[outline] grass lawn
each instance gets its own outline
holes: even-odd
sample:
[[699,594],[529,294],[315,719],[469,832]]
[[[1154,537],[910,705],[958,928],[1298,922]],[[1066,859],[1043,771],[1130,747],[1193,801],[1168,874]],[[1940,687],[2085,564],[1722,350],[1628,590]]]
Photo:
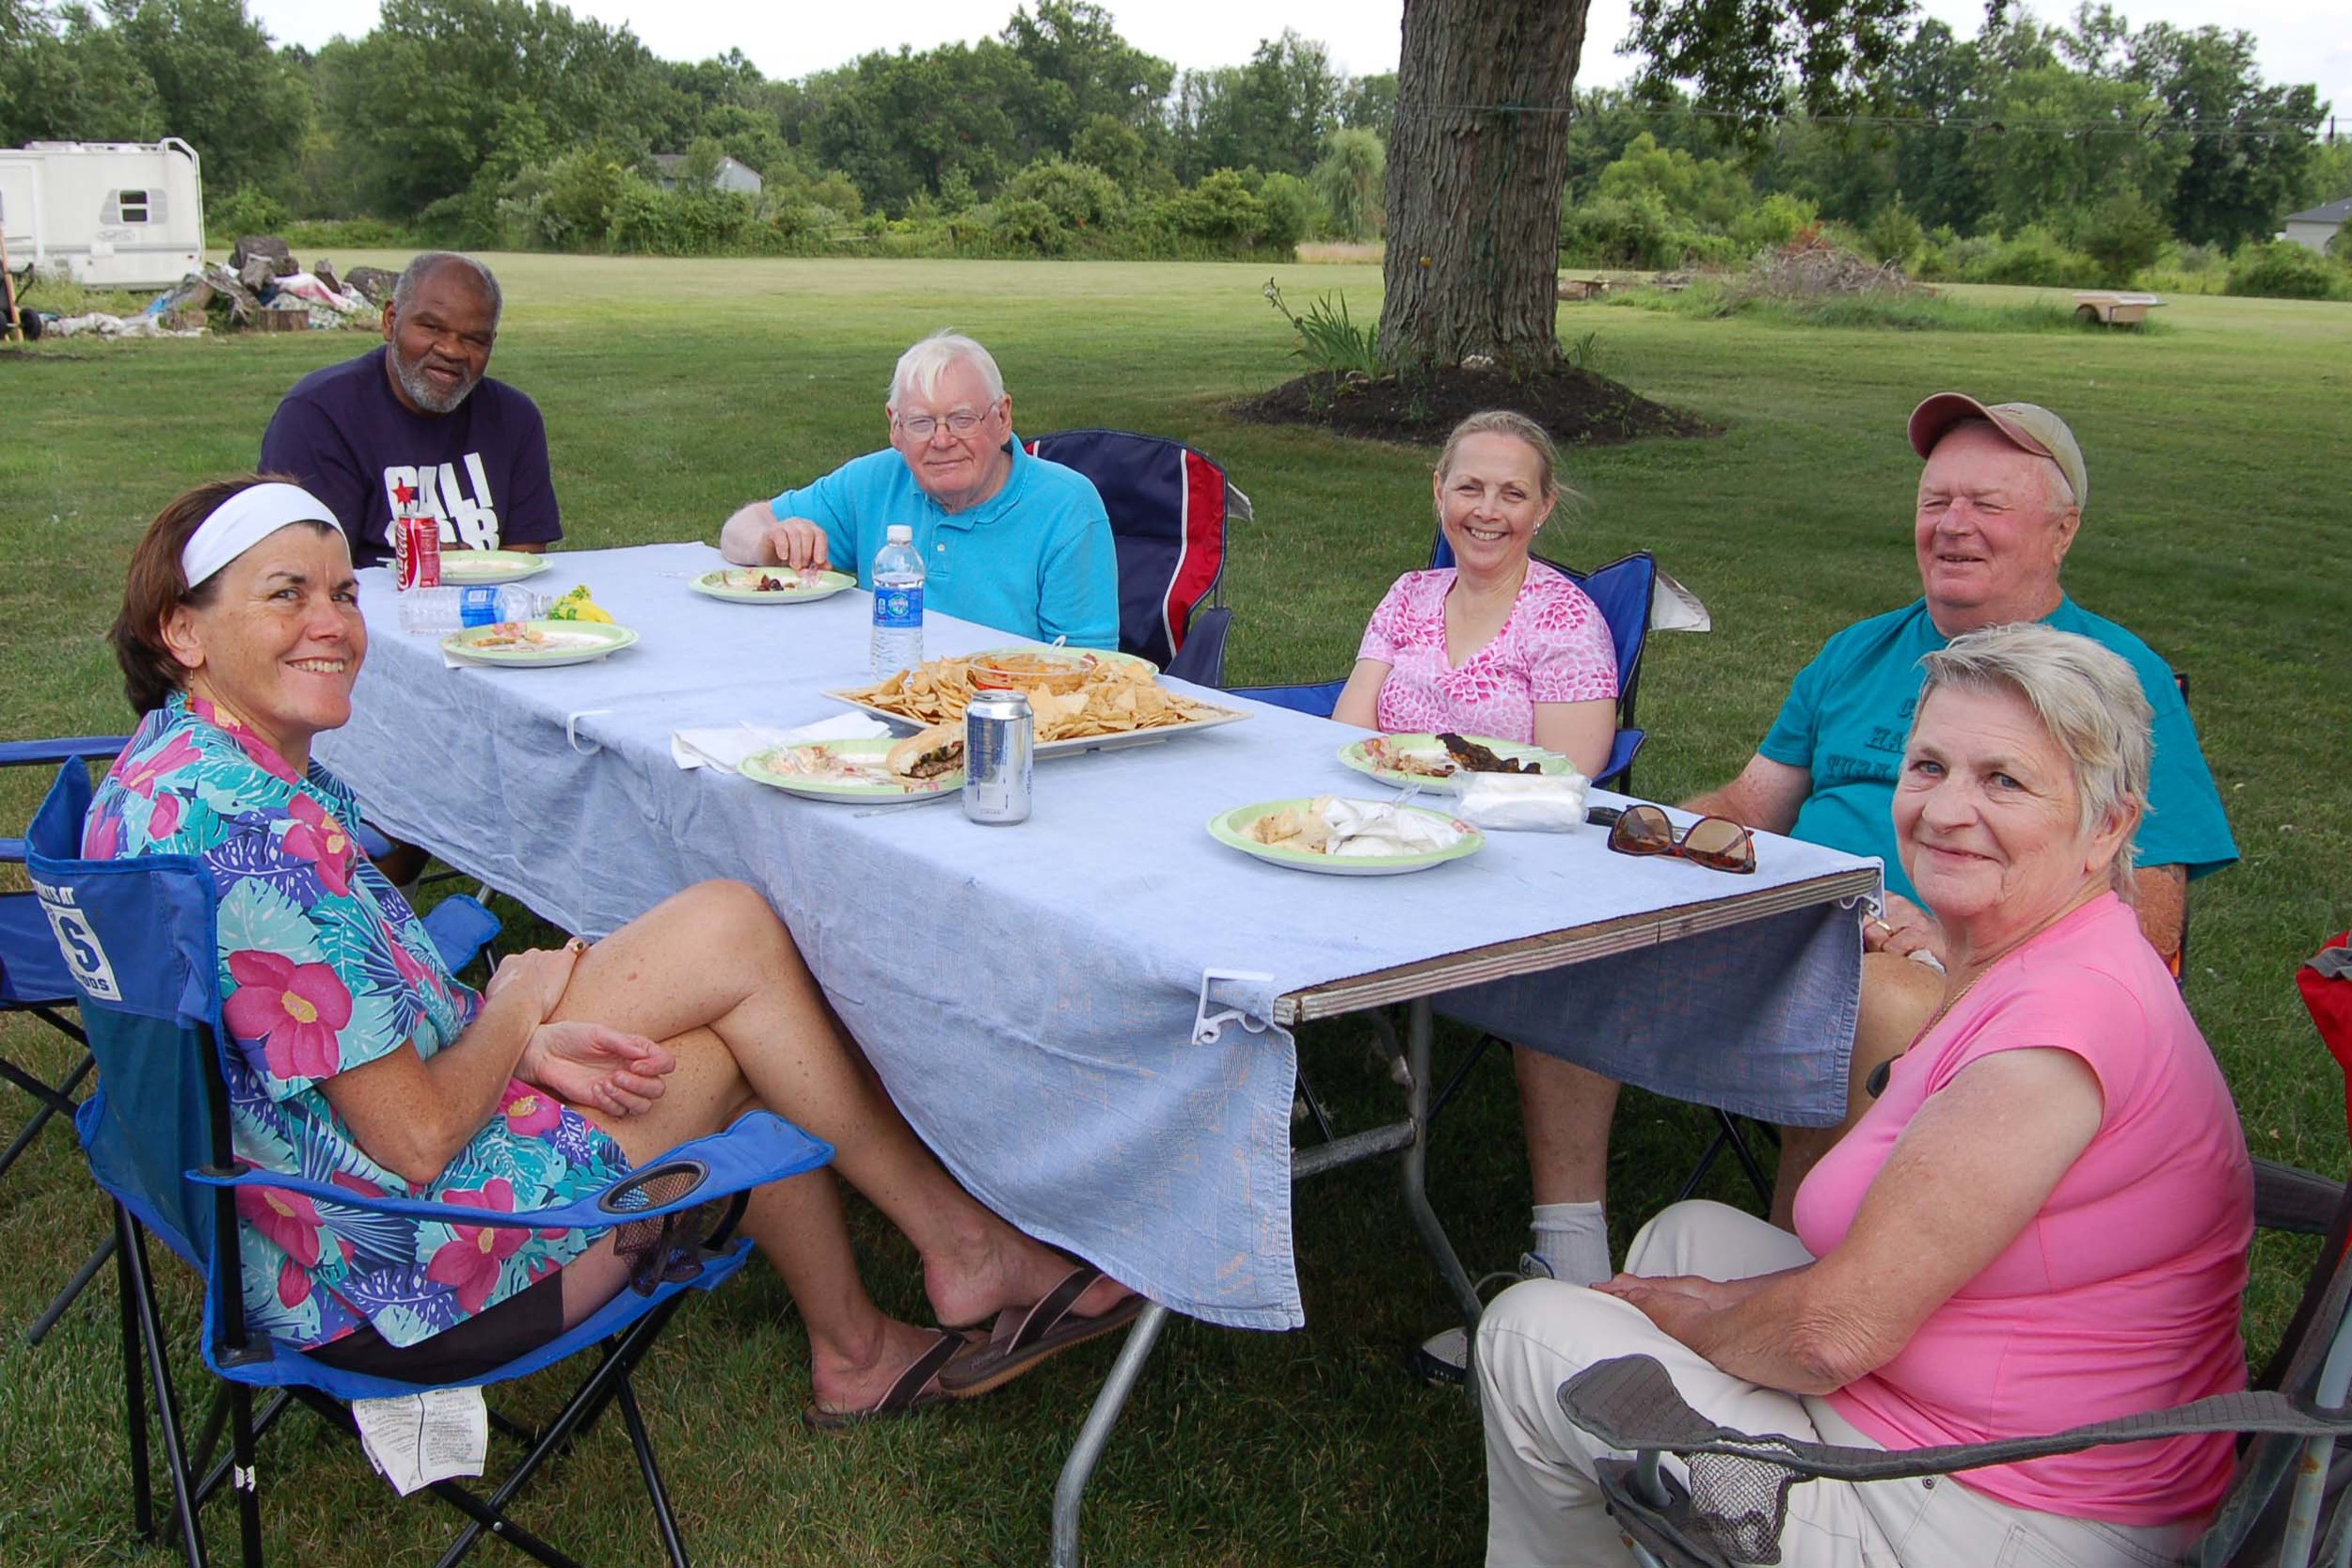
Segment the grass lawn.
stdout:
[[[2189,998],[2229,1073],[2256,1152],[2341,1173],[2345,1157],[2342,1092],[2292,987],[2293,968],[2352,913],[2345,453],[2352,451],[2352,308],[2218,298],[2179,301],[2157,334],[1863,332],[1564,307],[1564,337],[1598,330],[1592,366],[1725,428],[1723,436],[1569,454],[1566,476],[1587,498],[1558,553],[1592,565],[1641,546],[1708,602],[1717,630],[1653,639],[1643,691],[1645,792],[1669,800],[1729,777],[1753,751],[1793,673],[1832,630],[1915,596],[1904,413],[1941,388],[2046,403],[2069,416],[2088,453],[2093,501],[2067,580],[2081,602],[2134,627],[2194,680],[2193,709],[2246,861],[2193,890]],[[1295,373],[1284,329],[1259,297],[1263,265],[615,261],[515,256],[499,263],[511,303],[494,369],[546,410],[571,545],[588,547],[713,535],[729,509],[877,446],[891,360],[914,337],[950,324],[987,341],[1004,362],[1024,434],[1097,422],[1179,436],[1217,455],[1256,501],[1257,523],[1235,531],[1227,588],[1238,613],[1228,669],[1238,683],[1339,674],[1379,593],[1427,553],[1429,452],[1235,422],[1224,404]],[[1299,1194],[1296,1242],[1310,1327],[1283,1337],[1173,1326],[1150,1367],[1097,1481],[1086,1526],[1094,1562],[1466,1564],[1479,1558],[1485,1502],[1477,1425],[1465,1402],[1409,1384],[1397,1358],[1446,1314],[1387,1180],[1328,1180]],[[713,1563],[1029,1563],[1042,1559],[1053,1476],[1110,1353],[1082,1350],[973,1407],[837,1439],[803,1435],[804,1344],[779,1283],[757,1265],[737,1286],[690,1308],[641,1383],[693,1549]],[[175,342],[58,342],[0,358],[0,736],[127,728],[104,631],[131,543],[163,501],[195,480],[248,467],[276,400],[302,373],[369,346],[355,334]],[[20,1332],[103,1228],[103,1212],[67,1139],[51,1133],[1,1188],[0,1557],[59,1563],[168,1560],[130,1534],[109,1283],[39,1351]],[[266,1526],[280,1561],[424,1562],[445,1542],[441,1511],[397,1506],[343,1446],[297,1415],[265,1452]],[[1438,1132],[1433,1191],[1472,1268],[1508,1265],[1522,1243],[1526,1191],[1508,1072],[1488,1067]],[[616,1429],[589,1441],[519,1512],[592,1561],[652,1560],[633,1465]],[[1695,1109],[1629,1095],[1616,1136],[1616,1243],[1670,1194],[1708,1128]],[[1392,1103],[1360,1025],[1310,1028],[1301,1040],[1359,1125]],[[2308,1253],[2264,1243],[2248,1327],[2258,1354],[2277,1337]],[[1294,305],[1340,288],[1360,320],[1377,308],[1378,273],[1359,265],[1274,269]],[[893,1310],[922,1310],[910,1250],[866,1223],[869,1279]],[[0,823],[22,822],[43,781],[0,777]],[[0,1024],[0,1052],[58,1060],[34,1029]],[[2024,301],[2031,291],[1967,289],[1965,298]]]

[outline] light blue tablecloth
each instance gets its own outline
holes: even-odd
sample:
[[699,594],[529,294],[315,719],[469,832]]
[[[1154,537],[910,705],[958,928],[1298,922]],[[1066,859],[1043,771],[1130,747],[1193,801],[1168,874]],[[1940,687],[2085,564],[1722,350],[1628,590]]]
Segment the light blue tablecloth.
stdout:
[[[433,639],[400,634],[387,573],[361,573],[373,641],[349,725],[316,745],[386,830],[425,844],[571,931],[602,935],[696,879],[738,877],[762,889],[788,922],[818,979],[914,1124],[974,1194],[1032,1233],[1069,1247],[1177,1310],[1222,1324],[1278,1329],[1304,1322],[1291,1256],[1289,1144],[1295,1044],[1285,1029],[1228,1026],[1214,1046],[1190,1043],[1203,969],[1265,972],[1272,980],[1231,992],[1263,1018],[1279,993],[1497,942],[1865,864],[1825,849],[1768,837],[1756,879],[1607,853],[1601,832],[1492,835],[1483,853],[1416,876],[1358,879],[1305,875],[1260,863],[1211,840],[1202,825],[1220,809],[1317,792],[1384,794],[1334,758],[1356,731],[1254,704],[1249,721],[1139,748],[1040,761],[1032,821],[1013,828],[974,825],[953,802],[872,816],[674,764],[667,740],[675,729],[745,721],[786,727],[842,711],[819,690],[864,681],[869,600],[857,592],[806,606],[736,606],[693,594],[687,579],[719,562],[707,546],[563,553],[532,586],[559,593],[581,581],[642,642],[602,662],[557,670],[447,669]],[[1843,1099],[1858,953],[1855,916],[1826,904],[1607,963],[1612,986],[1546,976],[1457,993],[1442,1005],[1651,1086],[1788,1120],[1831,1120]],[[1004,634],[933,616],[926,631],[932,657],[1004,644]]]

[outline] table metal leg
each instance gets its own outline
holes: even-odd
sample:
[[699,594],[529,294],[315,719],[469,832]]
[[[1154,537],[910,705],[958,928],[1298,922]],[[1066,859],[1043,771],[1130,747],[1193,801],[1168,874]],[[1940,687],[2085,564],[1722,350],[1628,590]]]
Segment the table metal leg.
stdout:
[[1426,1190],[1427,1120],[1434,1021],[1431,1004],[1425,997],[1409,1003],[1406,1037],[1406,1054],[1411,1081],[1406,1086],[1408,1115],[1418,1135],[1403,1152],[1401,1163],[1404,1197],[1413,1224],[1462,1313],[1467,1327],[1474,1332],[1482,1310],[1474,1283],[1460,1261],[1440,1221],[1429,1202]]
[[1138,1315],[1060,1473],[1056,1488],[1052,1528],[1052,1562],[1055,1568],[1078,1568],[1082,1560],[1079,1529],[1084,1492],[1168,1315],[1168,1308],[1152,1302]]

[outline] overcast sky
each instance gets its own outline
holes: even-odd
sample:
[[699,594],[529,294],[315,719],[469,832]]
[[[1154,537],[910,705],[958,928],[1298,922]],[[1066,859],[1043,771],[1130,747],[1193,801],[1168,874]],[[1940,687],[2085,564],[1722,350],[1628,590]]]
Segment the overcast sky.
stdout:
[[[739,47],[771,78],[794,79],[876,49],[976,40],[1000,32],[1016,0],[888,0],[877,5],[776,4],[773,0],[674,0],[661,6],[628,0],[567,0],[572,11],[628,25],[660,56],[695,60]],[[1243,63],[1260,40],[1288,28],[1326,44],[1335,66],[1353,75],[1396,69],[1403,0],[1103,0],[1127,40],[1184,69]],[[2191,27],[2209,24],[2251,31],[2259,40],[2261,70],[2271,82],[2313,82],[2335,105],[2344,134],[2352,135],[2352,31],[2346,0],[2117,0],[2117,8],[2135,26],[2159,20]],[[358,37],[374,25],[375,0],[248,0],[248,8],[279,41],[316,46],[340,34]],[[1579,84],[1596,87],[1622,82],[1631,63],[1614,52],[1630,15],[1626,0],[1593,0]],[[1981,22],[1982,0],[1925,0],[1926,8],[1968,37]],[[2026,0],[2035,11],[2055,21],[2072,12],[2072,0]]]

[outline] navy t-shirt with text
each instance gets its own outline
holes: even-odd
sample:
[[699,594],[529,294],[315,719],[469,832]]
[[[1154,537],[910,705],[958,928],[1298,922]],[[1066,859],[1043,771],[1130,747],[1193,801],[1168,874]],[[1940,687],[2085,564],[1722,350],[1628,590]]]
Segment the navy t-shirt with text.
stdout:
[[438,519],[444,547],[491,548],[556,541],[562,533],[542,416],[528,395],[485,376],[458,408],[440,416],[421,415],[401,404],[389,383],[385,345],[358,357],[316,372],[298,382],[280,403],[262,439],[261,469],[292,475],[330,508],[347,533],[355,563],[365,567],[389,559],[389,528],[396,503]]

